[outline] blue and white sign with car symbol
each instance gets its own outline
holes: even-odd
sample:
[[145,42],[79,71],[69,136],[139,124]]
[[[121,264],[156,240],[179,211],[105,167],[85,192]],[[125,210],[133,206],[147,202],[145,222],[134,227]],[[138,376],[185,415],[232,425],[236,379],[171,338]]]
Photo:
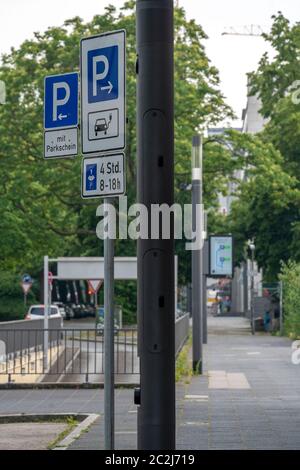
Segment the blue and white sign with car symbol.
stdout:
[[44,158],[50,158],[67,157],[77,155],[78,151],[78,72],[69,73],[49,76],[45,77],[44,90]]
[[86,38],[81,40],[80,56],[81,80],[81,120],[82,150],[83,154],[125,149],[125,124],[126,120],[125,105],[125,31],[121,30]]

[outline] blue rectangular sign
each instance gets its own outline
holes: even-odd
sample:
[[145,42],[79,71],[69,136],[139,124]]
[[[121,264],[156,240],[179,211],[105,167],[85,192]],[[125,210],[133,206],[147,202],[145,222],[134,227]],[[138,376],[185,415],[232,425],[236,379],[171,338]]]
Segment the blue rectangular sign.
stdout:
[[44,129],[51,129],[71,127],[76,127],[78,124],[78,72],[64,74],[45,77],[44,111]]
[[118,98],[118,46],[114,44],[114,46],[91,50],[87,54],[88,80],[88,103],[94,103],[104,101],[113,100]]
[[85,186],[86,191],[93,191],[97,189],[97,164],[88,164],[86,167]]

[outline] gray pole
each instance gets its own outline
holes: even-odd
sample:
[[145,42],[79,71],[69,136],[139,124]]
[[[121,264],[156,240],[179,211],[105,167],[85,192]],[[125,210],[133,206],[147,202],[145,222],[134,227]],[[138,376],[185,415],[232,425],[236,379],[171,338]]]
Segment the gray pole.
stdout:
[[280,294],[280,334],[283,335],[283,281],[281,281],[279,282]]
[[[109,233],[104,240],[104,417],[105,439],[105,450],[114,450],[114,240],[109,238]],[[109,213],[107,205],[113,202],[107,197],[104,201],[104,209],[105,213]]]
[[[203,254],[200,246],[196,249],[192,250],[192,307],[193,329],[193,368],[194,372],[201,374],[203,370],[203,354],[202,350],[203,340],[203,324],[202,313],[203,307],[202,303],[203,265]],[[194,234],[198,228],[196,224],[197,218],[197,212],[202,201],[202,176],[201,172],[202,166],[202,140],[200,135],[193,136],[193,152],[192,185],[192,229]]]
[[243,263],[243,304],[244,316],[246,317],[248,313],[248,274],[247,257],[246,259]]
[[254,249],[251,249],[251,331],[254,336],[255,333],[255,329],[254,310]]
[[44,256],[44,355],[43,359],[44,367],[44,372],[47,372],[48,368],[48,324],[49,306],[48,308],[49,302],[49,281],[48,277],[49,269],[49,261],[48,256]]
[[203,281],[203,285],[202,304],[203,326],[203,344],[207,344],[207,298],[207,280],[206,275],[203,275],[202,277]]
[[[138,448],[150,450],[175,450],[175,300],[174,292],[175,284],[174,261],[174,226],[171,222],[169,239],[162,239],[161,229],[158,239],[138,239],[138,328],[140,367],[140,388],[135,395],[135,403],[140,405],[138,409]],[[174,80],[173,49],[174,36],[173,17],[173,0],[137,0],[136,24],[137,28],[137,129],[138,201],[148,208],[148,227],[151,234],[151,204],[167,204],[172,207],[174,200],[174,95],[173,84]]]
[[207,285],[208,263],[208,242],[206,241],[207,235],[207,214],[205,210],[204,215],[204,230],[205,234],[201,251],[202,251],[202,267],[203,283],[202,306],[203,328],[203,344],[207,344],[207,339],[208,335],[207,330]]

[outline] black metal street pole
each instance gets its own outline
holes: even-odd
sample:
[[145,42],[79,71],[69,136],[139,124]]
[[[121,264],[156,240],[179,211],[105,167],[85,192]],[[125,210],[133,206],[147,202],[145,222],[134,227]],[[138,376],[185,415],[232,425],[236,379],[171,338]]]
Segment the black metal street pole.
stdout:
[[[174,336],[175,332],[174,269],[174,227],[172,226],[170,239],[163,239],[160,232],[159,239],[138,239],[138,318],[140,373],[140,390],[136,392],[135,402],[140,405],[138,411],[138,448],[150,450],[175,449],[175,353]],[[174,201],[174,98],[173,83],[174,79],[173,60],[173,0],[137,0],[136,24],[137,28],[137,151],[138,173],[138,202],[144,204],[148,210],[148,227],[151,234],[151,220],[150,216],[151,204],[167,204],[171,206]]]

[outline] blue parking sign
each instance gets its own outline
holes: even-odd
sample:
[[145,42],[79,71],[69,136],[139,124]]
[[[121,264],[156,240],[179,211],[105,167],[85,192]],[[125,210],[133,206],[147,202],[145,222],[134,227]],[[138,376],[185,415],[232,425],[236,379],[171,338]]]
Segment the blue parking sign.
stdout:
[[97,164],[89,164],[86,166],[86,170],[85,187],[86,191],[93,191],[97,189]]
[[88,63],[88,103],[94,103],[104,101],[113,100],[118,98],[118,46],[115,45],[110,47],[100,48],[88,51],[87,57]]
[[78,125],[78,73],[70,73],[45,77],[44,113],[44,129],[54,129],[59,128],[74,127]]

